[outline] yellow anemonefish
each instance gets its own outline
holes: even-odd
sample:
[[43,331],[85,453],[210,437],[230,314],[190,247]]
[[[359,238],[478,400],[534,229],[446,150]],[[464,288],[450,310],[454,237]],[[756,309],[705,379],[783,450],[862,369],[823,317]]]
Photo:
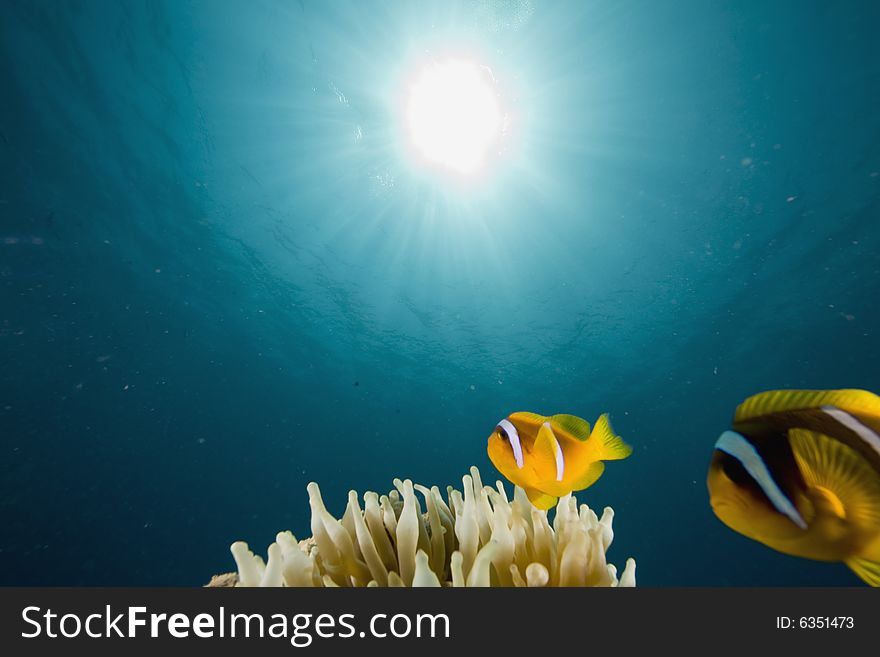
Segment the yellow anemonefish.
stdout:
[[880,586],[880,397],[865,390],[778,390],[754,395],[738,406],[731,431],[725,431],[717,440],[707,479],[711,505],[716,516],[731,529],[786,554],[824,561],[842,561],[871,586]]
[[554,506],[560,496],[589,487],[600,477],[604,469],[603,461],[622,459],[630,455],[633,449],[613,432],[606,413],[599,417],[591,432],[589,423],[577,416],[560,414],[548,417],[526,412],[517,412],[500,421],[488,439],[487,451],[490,459],[497,469],[512,483],[524,489],[530,500],[536,507],[546,510]]

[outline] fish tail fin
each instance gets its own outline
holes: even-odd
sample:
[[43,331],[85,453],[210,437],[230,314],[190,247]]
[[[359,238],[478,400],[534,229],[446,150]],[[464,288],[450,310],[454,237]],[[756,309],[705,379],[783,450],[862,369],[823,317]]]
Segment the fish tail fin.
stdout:
[[845,561],[846,565],[853,570],[855,574],[872,587],[880,587],[880,562],[857,558],[852,558]]
[[617,460],[626,458],[632,454],[632,447],[623,441],[621,437],[615,434],[610,424],[607,413],[601,415],[594,426],[590,437],[590,441],[597,441],[599,450],[599,460]]

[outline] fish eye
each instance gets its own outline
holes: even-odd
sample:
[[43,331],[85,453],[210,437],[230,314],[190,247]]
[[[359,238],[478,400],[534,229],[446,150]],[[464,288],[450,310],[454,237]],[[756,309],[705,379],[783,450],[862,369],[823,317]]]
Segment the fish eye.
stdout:
[[510,442],[509,441],[509,437],[505,429],[500,427],[498,427],[498,433],[502,440]]
[[753,479],[748,473],[742,464],[734,458],[727,457],[722,459],[721,464],[722,470],[727,477],[735,484],[745,487],[750,487],[756,485]]

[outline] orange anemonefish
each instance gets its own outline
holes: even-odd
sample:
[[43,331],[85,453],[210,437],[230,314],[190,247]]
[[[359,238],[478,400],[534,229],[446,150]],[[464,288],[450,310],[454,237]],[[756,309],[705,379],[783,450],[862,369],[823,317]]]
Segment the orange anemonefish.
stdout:
[[717,441],[707,477],[711,505],[716,516],[731,529],[786,554],[823,561],[842,561],[869,585],[880,586],[880,397],[865,390],[777,390],[752,396],[737,407],[731,431],[725,431]]
[[500,421],[488,439],[487,451],[490,459],[497,469],[513,484],[524,489],[529,499],[537,508],[546,510],[554,506],[560,496],[589,487],[600,477],[604,469],[603,461],[622,459],[630,455],[633,449],[612,431],[607,414],[600,416],[591,432],[589,423],[577,416],[560,414],[549,417],[527,412],[517,412]]

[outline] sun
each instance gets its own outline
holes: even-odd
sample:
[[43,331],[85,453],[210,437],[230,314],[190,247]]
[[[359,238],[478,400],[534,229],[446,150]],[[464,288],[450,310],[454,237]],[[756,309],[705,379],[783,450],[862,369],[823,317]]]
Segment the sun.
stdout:
[[482,170],[498,146],[504,130],[505,116],[492,72],[488,67],[465,60],[450,59],[442,62],[432,61],[420,71],[410,86],[406,102],[406,127],[412,147],[426,163],[463,175],[472,175]]

